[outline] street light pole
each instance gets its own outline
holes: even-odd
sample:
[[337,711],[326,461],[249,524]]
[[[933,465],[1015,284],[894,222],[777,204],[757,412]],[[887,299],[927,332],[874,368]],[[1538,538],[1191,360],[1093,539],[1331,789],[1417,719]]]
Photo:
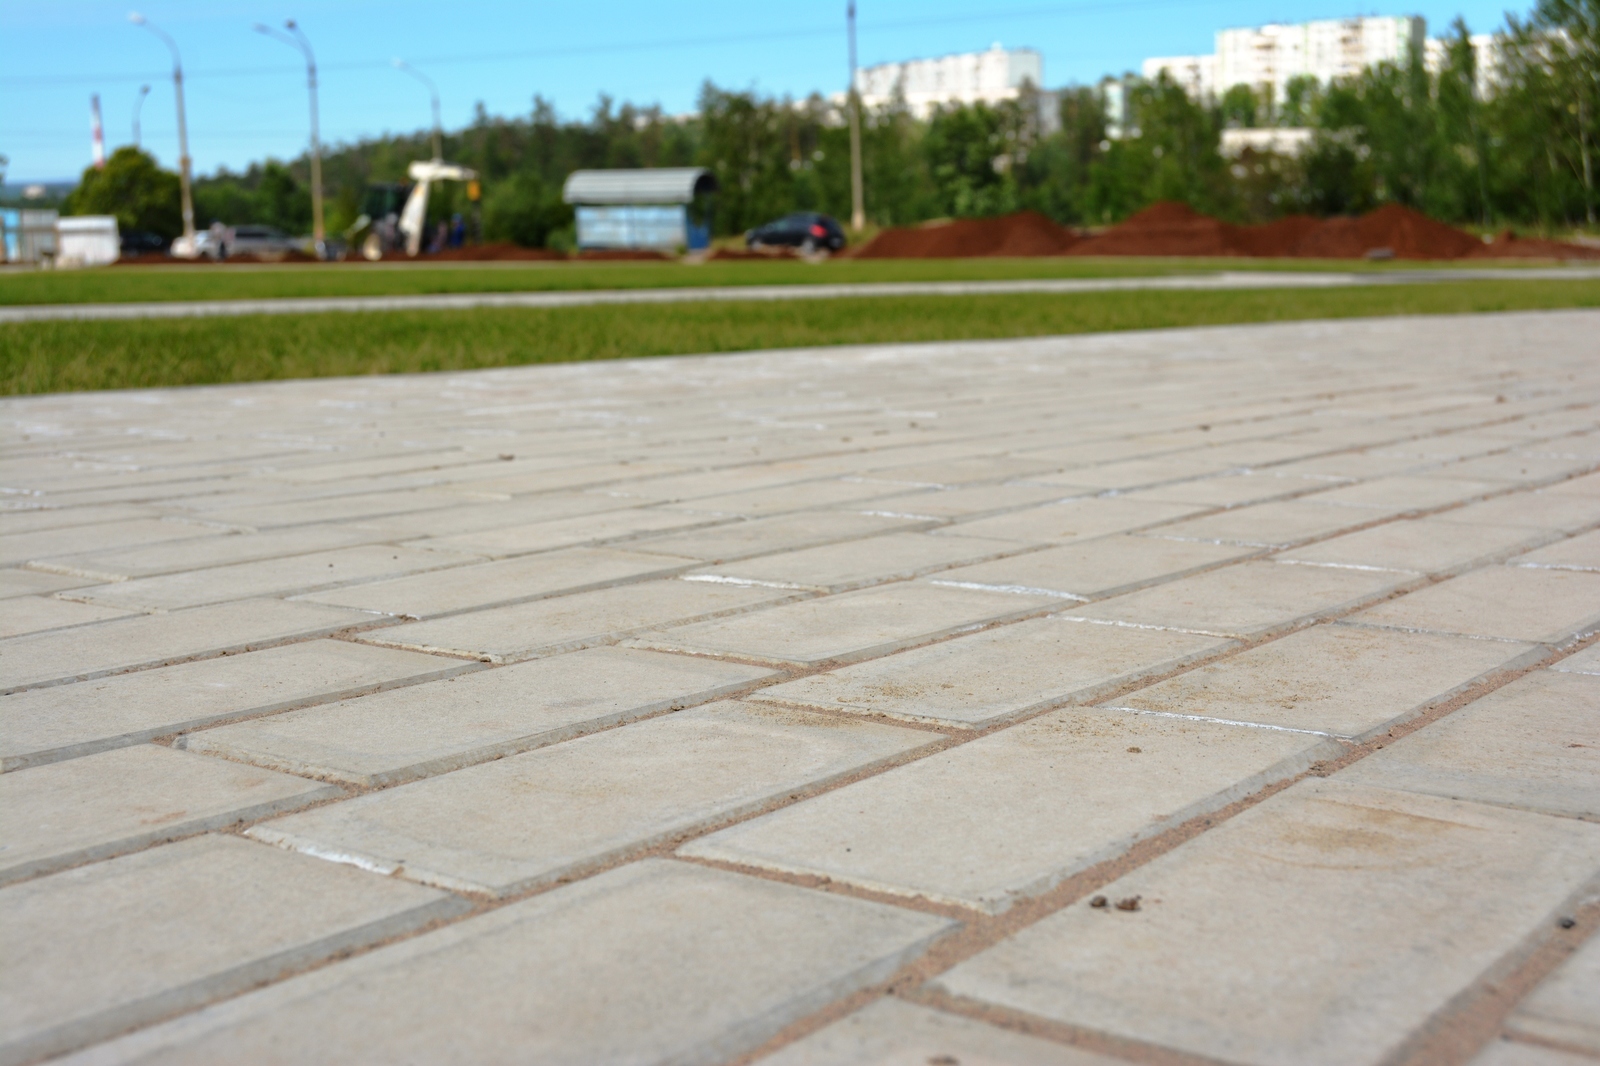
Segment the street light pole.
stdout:
[[857,88],[856,10],[855,0],[848,0],[847,13],[849,48],[850,81],[849,86],[852,207],[852,229],[859,233],[865,226],[864,203],[864,189],[861,150],[860,100]]
[[421,82],[428,88],[431,98],[433,122],[432,138],[433,160],[442,162],[442,131],[440,99],[436,84],[427,76],[398,57],[392,60],[393,67],[412,76]]
[[172,54],[180,154],[179,163],[181,206],[184,231],[182,251],[175,249],[175,254],[190,256],[195,255],[195,232],[193,207],[191,191],[191,161],[187,142],[185,106],[181,60],[176,43],[169,35],[149,22],[142,14],[133,11],[129,16],[130,22],[155,34],[166,44]]
[[290,45],[301,51],[307,63],[311,126],[310,144],[313,218],[313,239],[319,255],[323,254],[325,238],[319,126],[318,87],[315,57],[309,42],[294,20],[290,18],[285,24],[288,34],[261,24],[255,26],[256,31]]
[[142,148],[141,137],[140,115],[143,103],[150,91],[150,85],[142,85],[137,96],[133,116],[133,145],[137,149]]

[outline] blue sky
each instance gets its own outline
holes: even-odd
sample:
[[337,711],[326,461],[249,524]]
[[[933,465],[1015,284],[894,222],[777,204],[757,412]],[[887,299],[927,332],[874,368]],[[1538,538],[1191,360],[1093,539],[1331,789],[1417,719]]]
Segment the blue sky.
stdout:
[[[322,131],[329,142],[427,126],[430,117],[427,90],[389,65],[401,56],[439,83],[446,127],[465,125],[479,100],[492,114],[524,115],[536,93],[551,99],[564,116],[585,116],[601,93],[678,112],[691,110],[702,81],[778,94],[839,91],[847,80],[843,0],[817,4],[706,0],[677,5],[630,0],[590,0],[583,4],[484,0],[456,5],[410,0],[130,0],[178,41],[185,65],[191,150],[198,173],[302,152],[309,131],[304,70],[297,52],[251,31],[254,24],[296,18],[311,40],[321,65]],[[1459,13],[1477,33],[1502,25],[1504,5],[1496,0],[1453,0],[1377,9],[1350,0],[1249,0],[860,0],[859,50],[862,64],[985,48],[994,42],[1039,49],[1050,87],[1136,68],[1145,56],[1210,51],[1216,28],[1366,13],[1422,14],[1436,35]],[[155,37],[127,22],[128,0],[5,0],[0,5],[0,152],[10,157],[8,182],[73,178],[89,161],[89,95],[101,95],[108,145],[130,143],[133,106],[141,83],[153,87],[143,109],[143,143],[169,166],[177,157],[175,108],[167,51]]]

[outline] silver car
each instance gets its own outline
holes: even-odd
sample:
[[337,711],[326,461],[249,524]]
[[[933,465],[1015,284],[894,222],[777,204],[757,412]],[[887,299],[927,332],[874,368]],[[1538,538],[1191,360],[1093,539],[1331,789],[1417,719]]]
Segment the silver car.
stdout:
[[197,248],[202,253],[218,259],[247,254],[266,259],[282,259],[290,252],[299,249],[302,242],[271,226],[248,224],[229,227],[214,226],[198,235]]

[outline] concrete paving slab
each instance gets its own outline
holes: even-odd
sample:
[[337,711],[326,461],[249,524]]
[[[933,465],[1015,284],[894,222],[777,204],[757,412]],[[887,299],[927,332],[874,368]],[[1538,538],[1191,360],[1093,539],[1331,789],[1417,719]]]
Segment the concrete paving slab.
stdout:
[[1377,752],[1340,772],[1340,778],[1376,786],[1600,821],[1600,704],[1600,676],[1537,670]]
[[478,561],[477,556],[443,551],[423,551],[387,545],[368,545],[160,575],[70,591],[61,595],[93,604],[147,610],[174,610],[265,596],[281,596],[318,588],[458,566]]
[[1448,512],[1450,519],[1457,522],[1481,522],[1500,525],[1519,525],[1571,534],[1600,525],[1600,498],[1564,485],[1530,492],[1519,492],[1454,509]]
[[867,468],[865,476],[876,481],[952,487],[982,482],[995,482],[1034,478],[1054,472],[1060,468],[1060,463],[1041,458],[1003,455],[989,455],[930,462],[920,461]]
[[[691,514],[661,510],[613,510],[518,525],[494,526],[470,532],[431,537],[406,542],[408,547],[455,552],[465,552],[492,558],[504,558],[569,547],[636,541],[646,534],[714,526],[730,520],[725,516]],[[664,548],[658,554],[672,554]]]
[[1537,930],[1544,927],[1600,866],[1600,825],[1326,780],[1304,781],[1105,887],[1105,897],[1141,901],[1133,913],[1078,903],[1018,933],[936,979],[934,985],[956,995],[1217,1060],[1241,1063],[1380,1063],[1433,1014]]
[[1306,565],[1366,567],[1437,574],[1485,565],[1545,540],[1550,534],[1518,526],[1503,526],[1449,521],[1448,513],[1443,517],[1399,520],[1286,551],[1277,559]]
[[730,617],[651,631],[635,639],[636,646],[693,654],[723,655],[777,664],[808,665],[852,662],[879,656],[954,633],[1022,616],[1060,602],[1051,598],[920,584],[900,584],[790,603]]
[[1497,566],[1477,570],[1390,600],[1352,616],[1349,621],[1396,628],[1452,633],[1509,640],[1558,643],[1600,628],[1600,574]]
[[1557,439],[1513,452],[1478,457],[1438,468],[1436,473],[1443,477],[1490,480],[1528,486],[1543,484],[1592,471],[1596,464],[1594,459],[1586,456],[1549,454],[1548,449],[1559,449],[1562,443]]
[[930,522],[843,511],[821,511],[727,523],[690,532],[645,539],[632,546],[637,550],[659,553],[677,557],[686,556],[710,563],[723,563],[761,555],[860,539],[894,531],[907,531],[928,526]]
[[612,642],[654,626],[697,620],[783,602],[798,594],[784,590],[734,585],[659,580],[472,612],[430,621],[410,623],[362,635],[359,639],[387,646],[473,657],[492,662],[511,662]]
[[1121,697],[1117,705],[1167,714],[1198,716],[1320,732],[1357,740],[1371,739],[1466,690],[1493,672],[1535,662],[1546,653],[1537,646],[1425,633],[1396,633],[1336,624],[1311,627]]
[[[319,491],[327,494],[310,499],[289,495],[289,490],[277,493],[274,499],[241,500],[235,506],[205,507],[200,513],[208,521],[224,523],[252,530],[266,530],[324,522],[347,521],[461,506],[466,502],[461,495],[429,488],[404,487],[385,491],[360,492],[357,486],[341,486],[345,491],[324,486]],[[294,499],[294,506],[284,506],[285,499]]]
[[1015,540],[1027,543],[1052,543],[1133,530],[1168,522],[1204,510],[1204,506],[1135,500],[1121,497],[1088,497],[1074,499],[961,523],[952,530],[965,535]]
[[154,843],[261,817],[335,795],[338,789],[275,772],[233,764],[153,745],[136,745],[68,761],[0,775],[0,808],[7,812],[0,826],[0,885],[143,848]]
[[1496,493],[1504,492],[1507,486],[1501,481],[1477,481],[1462,479],[1446,473],[1447,467],[1426,474],[1380,478],[1319,493],[1313,498],[1322,503],[1380,510],[1390,514],[1413,514],[1478,500]]
[[1336,534],[1374,521],[1376,517],[1358,509],[1334,507],[1319,501],[1323,493],[1308,499],[1296,499],[1245,506],[1165,525],[1152,532],[1156,535],[1261,547],[1281,548]]
[[309,604],[292,604],[274,600],[248,600],[159,615],[139,615],[102,622],[70,632],[47,632],[0,640],[0,691],[12,692],[28,687],[92,679],[130,670],[253,648],[288,640],[314,637],[373,622],[370,614]]
[[41,596],[61,590],[99,583],[100,580],[18,568],[0,568],[0,600],[26,596]]
[[360,526],[331,524],[256,533],[233,533],[119,549],[115,548],[81,554],[53,557],[45,563],[51,570],[100,576],[100,582],[146,577],[208,567],[217,567],[324,551],[380,541],[386,538]]
[[370,531],[380,539],[398,541],[449,536],[495,529],[539,524],[632,508],[631,502],[599,492],[554,492],[525,497],[508,498],[494,493],[480,493],[476,483],[467,483],[454,488],[471,501],[471,505],[452,509],[424,511],[365,520],[352,524],[354,528]]
[[1585,650],[1551,664],[1551,669],[1558,671],[1600,675],[1600,645],[1592,645]]
[[33,689],[0,698],[0,771],[7,772],[144,742],[178,732],[446,676],[478,668],[477,664],[343,641],[316,640],[68,685]]
[[886,490],[882,484],[864,482],[858,479],[831,478],[777,486],[754,488],[738,492],[720,492],[713,495],[697,496],[664,504],[665,509],[690,513],[714,514],[755,518],[819,508],[841,508],[858,509],[865,501],[883,497]]
[[1263,503],[1294,494],[1314,492],[1327,487],[1327,482],[1314,479],[1279,476],[1267,471],[1224,474],[1129,492],[1127,496],[1131,499],[1212,507],[1234,507]]
[[1000,627],[768,687],[750,696],[753,701],[793,704],[961,728],[986,726],[1066,702],[1087,702],[1146,677],[1181,668],[1184,664],[1213,656],[1234,645],[1230,640],[1179,632],[1090,625],[1049,616]]
[[900,515],[945,518],[965,518],[1023,509],[1039,504],[1055,502],[1076,494],[1056,486],[1027,484],[981,484],[957,488],[921,487],[911,492],[898,492],[857,504],[852,509],[891,516]]
[[1340,744],[1308,734],[1149,716],[1099,708],[1057,711],[697,840],[680,849],[680,854],[821,877],[883,892],[997,913],[1190,818],[1213,811],[1343,751]]
[[1568,959],[1519,1004],[1507,1020],[1506,1026],[1511,1033],[1532,1039],[1547,1041],[1600,1057],[1600,990],[1600,940],[1592,938]]
[[639,853],[675,836],[758,810],[766,804],[940,741],[936,735],[876,723],[851,721],[793,709],[727,702],[652,719],[258,825],[248,834],[269,843],[454,890],[500,896],[581,876],[599,866]]
[[1593,1057],[1553,1049],[1549,1047],[1507,1040],[1497,1040],[1489,1045],[1476,1057],[1471,1060],[1470,1066],[1591,1066],[1596,1061]]
[[925,1066],[930,1063],[952,1066],[1114,1066],[1119,1060],[992,1026],[958,1015],[934,1010],[891,997],[886,997],[760,1060],[763,1066]]
[[232,836],[210,834],[0,889],[0,933],[6,944],[8,963],[0,971],[0,1061],[18,1062],[59,1054],[239,992],[343,952],[392,937],[468,909],[466,903],[435,890],[288,853]]
[[903,580],[1029,550],[1013,541],[961,536],[936,536],[923,533],[889,533],[867,539],[786,552],[698,569],[683,578],[688,581],[727,581],[829,592],[840,592],[891,581]]
[[577,548],[537,554],[303,594],[298,599],[416,619],[424,619],[469,610],[593,590],[652,577],[665,577],[694,565],[691,560],[605,548]]
[[1006,559],[945,571],[935,579],[940,582],[1030,594],[1041,594],[1079,600],[1097,599],[1116,595],[1256,554],[1251,548],[1130,535],[1112,535],[1021,554]]
[[1600,531],[1593,531],[1573,538],[1555,543],[1512,559],[1513,564],[1527,567],[1600,572]]
[[193,523],[149,518],[136,518],[124,520],[0,535],[0,565],[14,566],[37,560],[44,560],[92,551],[126,547],[134,544],[181,540],[220,536],[225,530]]
[[654,860],[637,863],[318,971],[115,1042],[85,1061],[200,1063],[243,1057],[259,1062],[526,1061],[553,1064],[715,1062],[749,1051],[786,1025],[845,995],[884,979],[953,925],[946,919],[679,863]]
[[67,601],[46,596],[10,597],[0,615],[0,639],[28,634],[55,630],[128,616],[135,611]]
[[387,786],[542,747],[664,711],[683,708],[735,693],[773,674],[764,668],[605,646],[472,674],[190,734],[179,741],[184,748],[305,776],[364,786]]
[[1232,637],[1257,637],[1340,614],[1389,591],[1406,579],[1404,575],[1289,565],[1264,561],[1240,563],[1068,611],[1067,616],[1109,624],[1152,625]]

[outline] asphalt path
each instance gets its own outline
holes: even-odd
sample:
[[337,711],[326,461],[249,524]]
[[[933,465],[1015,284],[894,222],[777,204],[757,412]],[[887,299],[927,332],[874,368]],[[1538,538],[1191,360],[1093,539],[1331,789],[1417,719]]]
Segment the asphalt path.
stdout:
[[605,305],[780,301],[911,296],[955,296],[1013,294],[1075,294],[1113,291],[1311,289],[1485,280],[1600,280],[1600,268],[1553,268],[1429,270],[1385,272],[1270,272],[1236,271],[1178,276],[1065,279],[686,287],[649,289],[506,293],[469,293],[80,304],[0,306],[0,324],[56,321],[145,319],[492,308],[553,308]]

